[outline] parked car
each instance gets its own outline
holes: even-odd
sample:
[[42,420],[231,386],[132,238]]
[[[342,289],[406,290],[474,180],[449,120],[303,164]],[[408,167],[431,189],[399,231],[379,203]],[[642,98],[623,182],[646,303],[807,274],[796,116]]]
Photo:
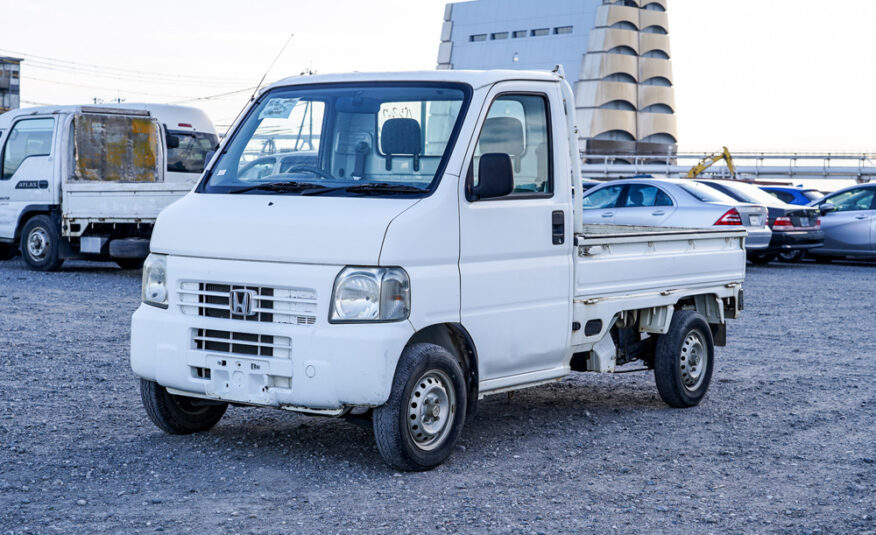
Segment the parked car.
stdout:
[[822,229],[824,233],[824,246],[806,253],[817,261],[828,262],[833,259],[846,256],[869,257],[876,257],[876,183],[852,186],[832,193],[814,202],[810,206],[820,209],[822,216]]
[[814,208],[788,204],[763,191],[755,185],[738,181],[720,180],[698,180],[698,182],[709,186],[741,202],[760,203],[766,205],[769,211],[769,225],[772,230],[772,238],[768,248],[760,251],[752,252],[747,257],[754,264],[766,264],[778,258],[783,261],[791,262],[800,260],[804,252],[822,245],[824,238],[820,225],[820,212]]
[[605,182],[586,180],[582,180],[582,191],[586,191],[594,187],[603,184]]
[[814,201],[823,197],[824,193],[816,189],[791,186],[758,186],[764,191],[784,202],[788,204],[797,205],[807,205]]
[[767,225],[767,208],[763,205],[740,202],[709,187],[687,179],[632,178],[612,181],[589,189],[583,197],[584,213],[583,219],[585,223],[598,224],[700,228],[719,226],[744,226],[749,232],[745,248],[750,252],[768,248],[773,233]]

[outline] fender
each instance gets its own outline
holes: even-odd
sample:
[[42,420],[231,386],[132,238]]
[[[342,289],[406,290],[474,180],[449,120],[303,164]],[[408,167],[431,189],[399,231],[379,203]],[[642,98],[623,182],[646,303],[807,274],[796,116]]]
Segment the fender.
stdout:
[[55,205],[27,205],[22,211],[19,216],[13,236],[13,242],[17,241],[20,237],[20,233],[24,222],[32,215],[39,214],[49,214],[57,224],[60,230],[60,219],[59,206]]

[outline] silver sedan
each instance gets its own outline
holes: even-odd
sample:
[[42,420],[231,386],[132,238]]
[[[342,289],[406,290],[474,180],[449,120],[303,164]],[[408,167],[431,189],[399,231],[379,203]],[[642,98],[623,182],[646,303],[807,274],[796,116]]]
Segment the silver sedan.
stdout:
[[744,226],[749,233],[745,244],[748,250],[764,249],[769,245],[772,233],[767,224],[767,207],[757,204],[741,203],[707,186],[691,180],[662,178],[635,178],[611,181],[587,190],[583,196],[584,223],[694,228],[712,228],[724,226]]
[[819,261],[826,261],[845,256],[876,257],[876,183],[852,186],[835,192],[809,204],[821,209],[822,215],[821,227],[824,234],[824,246],[807,252],[807,256],[812,257]]

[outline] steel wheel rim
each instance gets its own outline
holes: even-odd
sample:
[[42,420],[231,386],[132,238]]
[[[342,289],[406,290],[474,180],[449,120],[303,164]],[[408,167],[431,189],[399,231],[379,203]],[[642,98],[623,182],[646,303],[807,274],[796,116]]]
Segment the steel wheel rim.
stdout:
[[706,375],[708,363],[708,349],[703,336],[697,329],[688,333],[681,346],[679,358],[679,367],[682,383],[685,389],[692,392],[697,390],[702,384]]
[[48,253],[50,241],[47,231],[41,227],[37,227],[30,232],[27,241],[27,249],[30,256],[35,259],[40,260],[46,257]]
[[456,400],[452,382],[450,378],[445,372],[438,370],[429,370],[419,378],[411,394],[408,405],[407,418],[407,428],[410,438],[419,449],[426,451],[434,450],[442,444],[451,431],[455,417]]

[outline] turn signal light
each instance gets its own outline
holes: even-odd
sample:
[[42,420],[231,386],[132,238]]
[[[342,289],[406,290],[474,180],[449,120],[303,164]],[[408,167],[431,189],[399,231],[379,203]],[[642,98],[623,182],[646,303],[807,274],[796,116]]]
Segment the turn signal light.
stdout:
[[717,220],[714,225],[728,226],[726,225],[742,225],[742,219],[740,214],[735,208],[731,208]]

